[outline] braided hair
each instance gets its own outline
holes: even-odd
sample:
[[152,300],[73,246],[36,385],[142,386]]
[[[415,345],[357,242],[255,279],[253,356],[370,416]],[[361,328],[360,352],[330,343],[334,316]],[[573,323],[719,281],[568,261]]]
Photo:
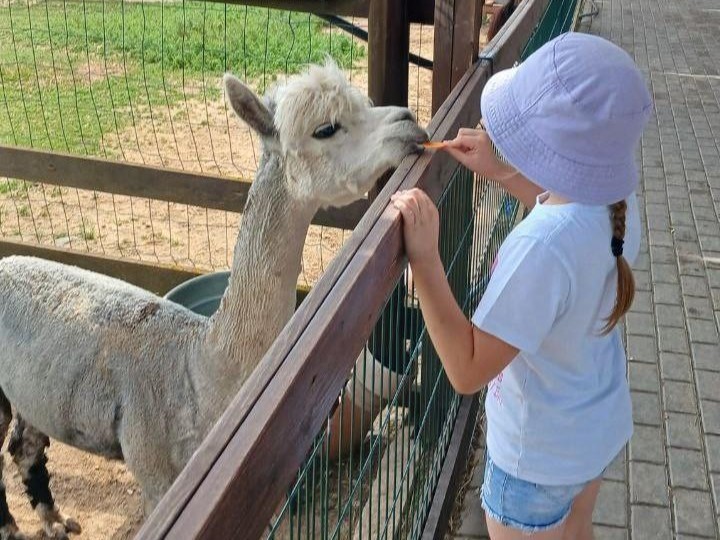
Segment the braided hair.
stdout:
[[631,269],[623,254],[623,248],[626,225],[627,204],[624,200],[609,206],[613,235],[611,241],[611,250],[616,259],[618,278],[616,299],[614,307],[603,328],[603,334],[609,333],[630,308],[634,297],[635,289],[635,283]]

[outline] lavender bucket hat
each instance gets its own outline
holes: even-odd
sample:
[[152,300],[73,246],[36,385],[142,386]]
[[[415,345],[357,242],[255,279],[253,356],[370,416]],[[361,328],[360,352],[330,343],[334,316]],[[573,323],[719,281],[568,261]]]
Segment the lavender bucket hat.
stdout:
[[579,203],[594,205],[609,205],[626,198],[637,188],[638,174],[634,154],[652,109],[652,99],[640,72],[629,55],[611,42],[596,36],[579,33],[566,33],[546,43],[517,67],[501,71],[490,78],[481,95],[481,109],[485,128],[494,144],[511,165],[539,186]]

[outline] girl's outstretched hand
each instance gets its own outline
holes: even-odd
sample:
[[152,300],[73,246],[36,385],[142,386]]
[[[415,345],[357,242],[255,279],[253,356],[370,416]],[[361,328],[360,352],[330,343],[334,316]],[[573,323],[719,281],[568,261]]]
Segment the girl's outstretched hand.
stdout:
[[415,188],[410,190],[398,192],[392,195],[391,200],[394,206],[399,210],[403,217],[403,226],[406,254],[411,265],[417,265],[433,261],[439,257],[438,247],[439,233],[439,217],[437,208],[431,199],[420,189]]
[[494,151],[492,143],[487,133],[481,129],[460,128],[458,134],[455,139],[445,142],[444,150],[448,152],[452,157],[471,170],[487,178],[500,181],[514,175],[515,171],[512,167],[498,159]]

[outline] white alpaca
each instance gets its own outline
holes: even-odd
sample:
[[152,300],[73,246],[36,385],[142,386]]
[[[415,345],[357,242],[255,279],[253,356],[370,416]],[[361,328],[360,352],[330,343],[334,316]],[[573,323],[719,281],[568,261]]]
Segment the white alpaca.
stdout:
[[[13,404],[18,421],[8,448],[19,468],[32,504],[39,514],[46,534],[59,538],[80,530],[76,522],[61,515],[50,494],[45,454],[50,437],[92,453],[123,460],[142,486],[146,513],[156,505],[293,313],[304,239],[314,214],[323,206],[346,204],[362,196],[387,169],[397,165],[407,153],[417,152],[427,137],[406,108],[372,107],[333,64],[312,68],[271,91],[263,101],[233,76],[224,76],[226,96],[233,110],[262,137],[263,154],[246,205],[235,249],[231,279],[218,311],[210,320],[125,282],[61,264],[27,257],[10,257],[0,261],[0,446],[8,433]],[[0,456],[0,536],[2,540],[22,538],[7,507]]]

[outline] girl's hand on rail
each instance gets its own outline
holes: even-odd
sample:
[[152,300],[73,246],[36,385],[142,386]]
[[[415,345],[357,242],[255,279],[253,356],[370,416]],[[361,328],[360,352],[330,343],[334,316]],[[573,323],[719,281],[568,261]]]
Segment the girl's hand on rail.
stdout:
[[403,230],[406,252],[411,266],[418,266],[439,261],[438,243],[439,237],[439,217],[437,208],[431,199],[420,189],[415,188],[410,190],[397,192],[390,197],[394,206],[399,210],[403,217]]
[[481,129],[460,128],[458,134],[455,139],[445,142],[444,150],[459,162],[471,170],[487,178],[501,182],[515,175],[515,169],[500,160],[495,153],[491,140],[487,133]]

